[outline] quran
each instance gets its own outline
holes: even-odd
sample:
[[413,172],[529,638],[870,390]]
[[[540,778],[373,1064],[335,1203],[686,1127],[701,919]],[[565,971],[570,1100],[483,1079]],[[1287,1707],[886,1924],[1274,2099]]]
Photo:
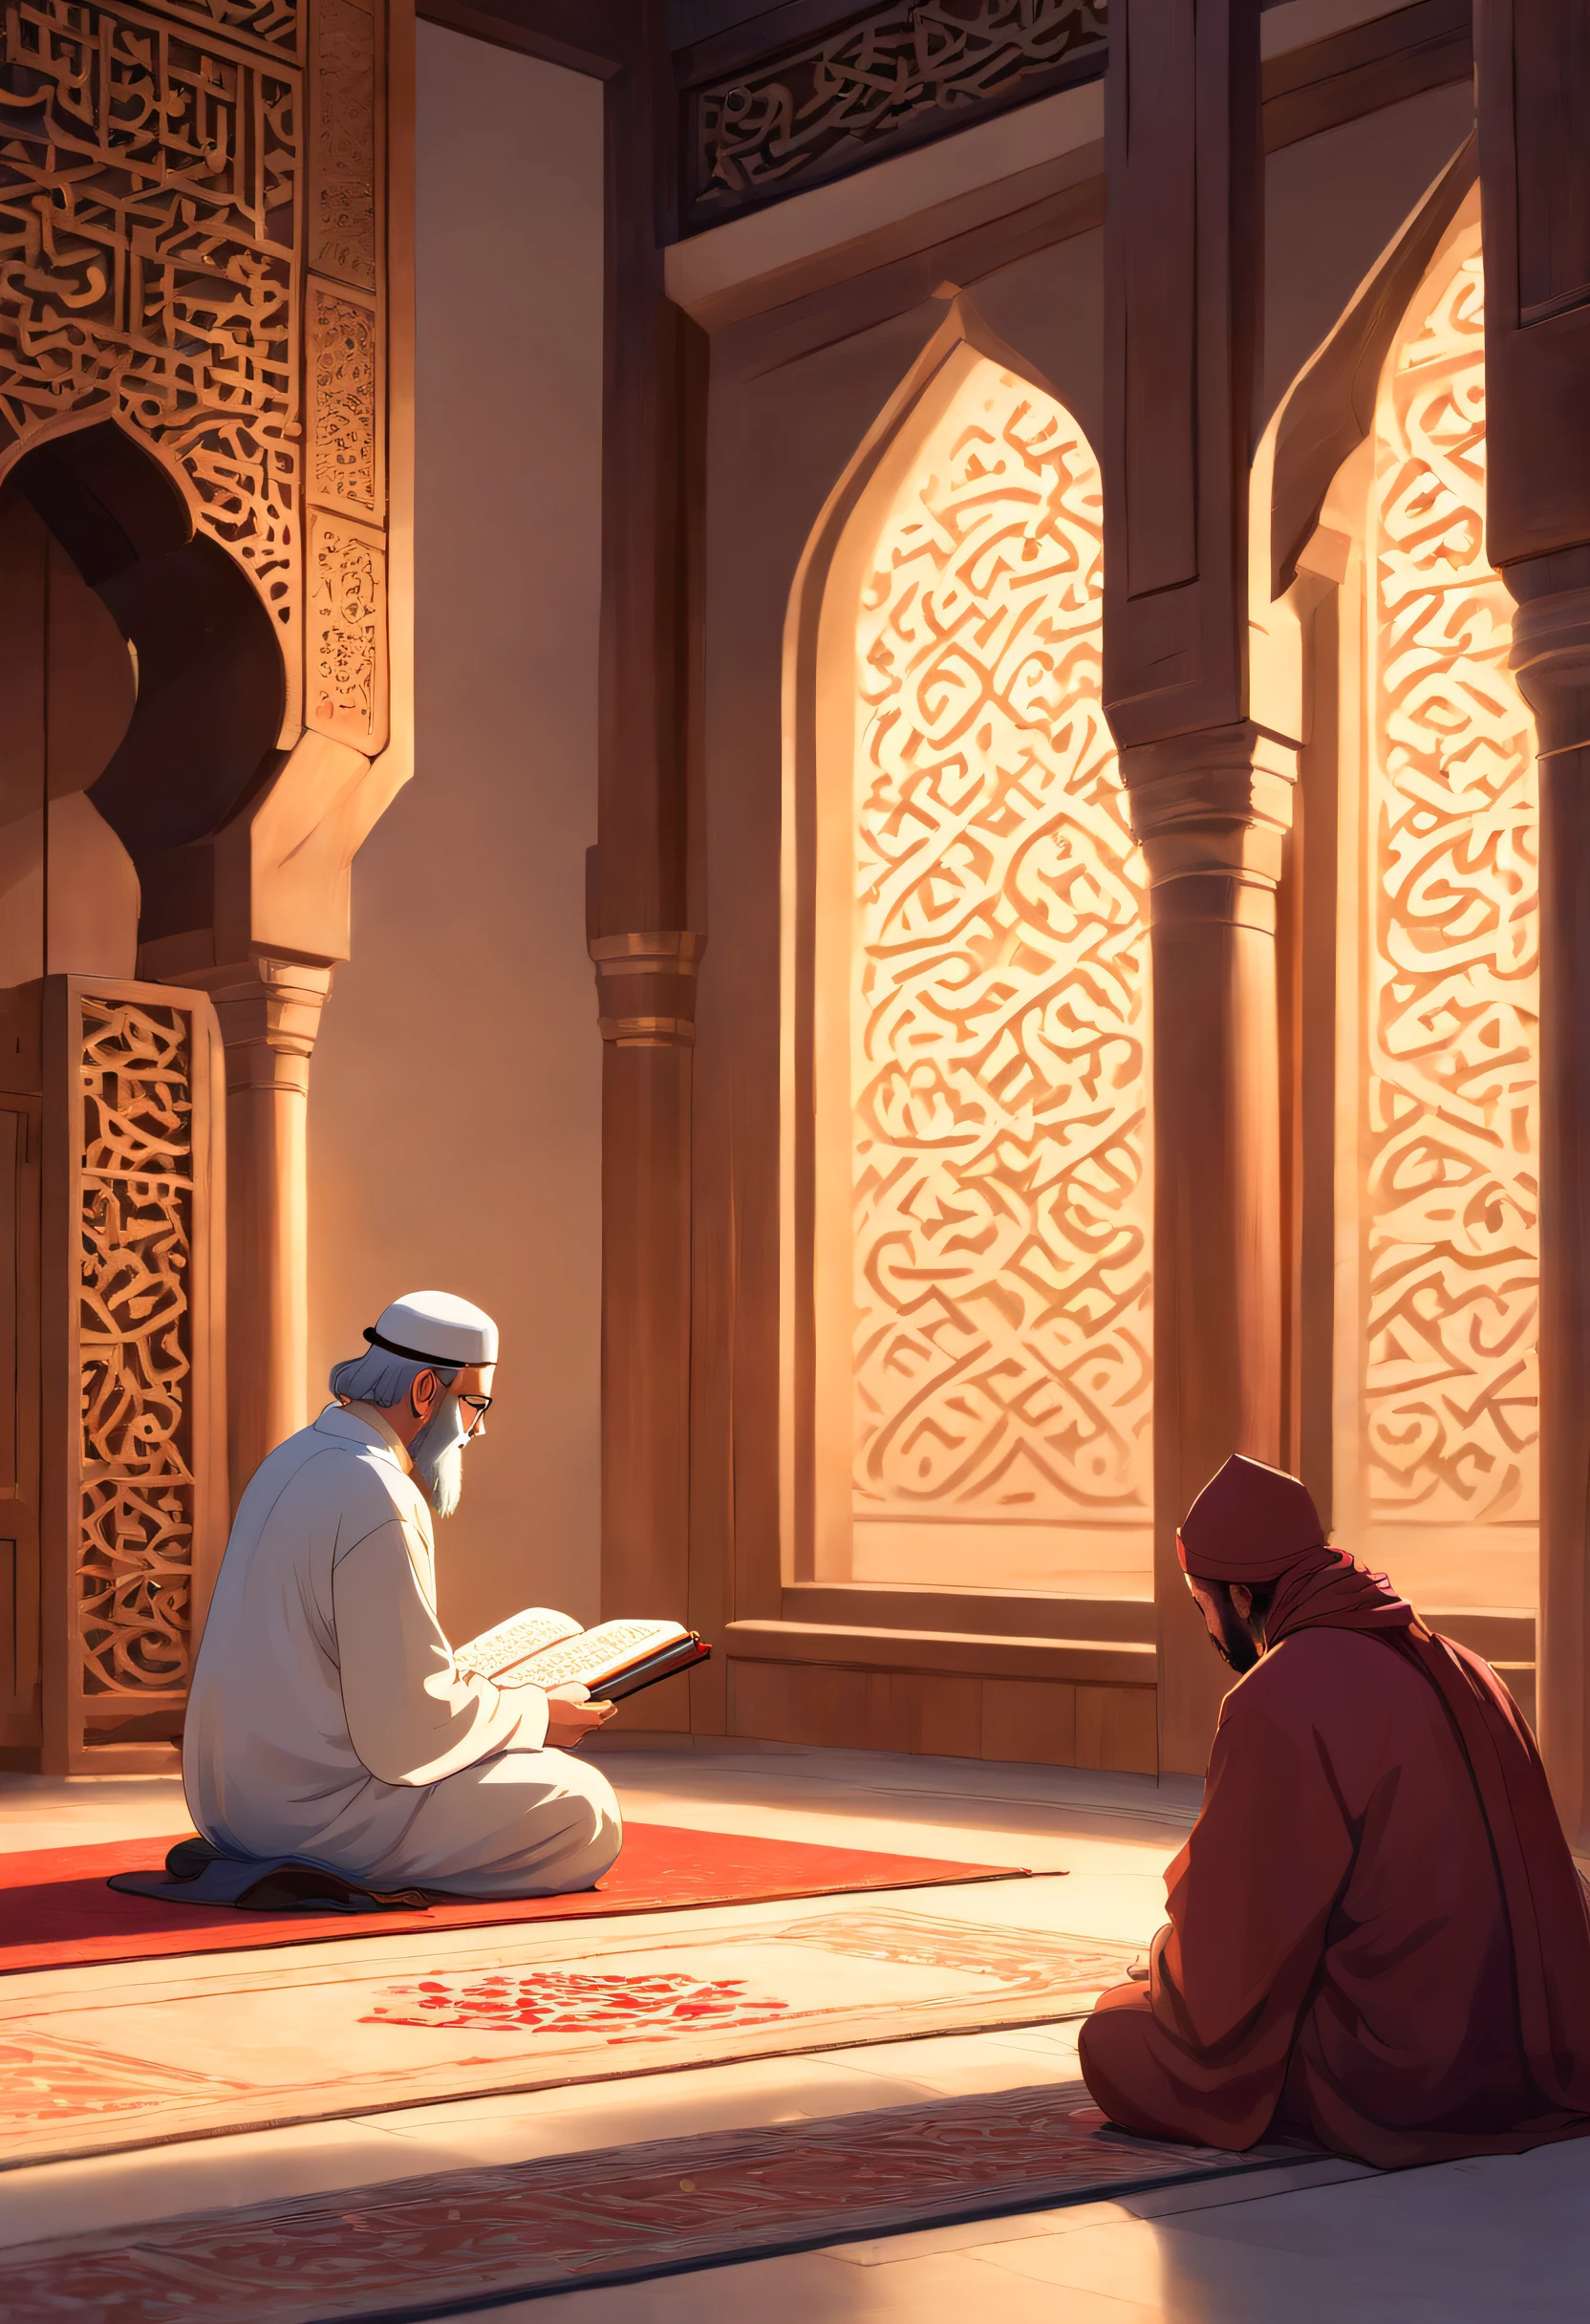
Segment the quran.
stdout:
[[587,1630],[564,1613],[538,1607],[525,1610],[454,1650],[457,1664],[499,1682],[548,1689],[569,1684],[584,1684],[593,1699],[617,1701],[709,1658],[711,1648],[677,1623],[653,1620],[612,1621]]

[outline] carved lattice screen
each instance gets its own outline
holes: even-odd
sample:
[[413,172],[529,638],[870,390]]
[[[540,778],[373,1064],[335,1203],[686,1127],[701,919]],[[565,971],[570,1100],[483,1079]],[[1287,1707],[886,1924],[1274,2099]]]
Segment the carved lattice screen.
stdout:
[[72,1770],[173,1736],[182,1727],[196,1624],[224,1544],[226,1515],[218,1302],[221,1295],[221,1087],[219,1037],[208,998],[169,987],[58,978],[47,985],[46,1221],[46,1496],[44,1510],[45,1746],[48,1761]]
[[241,563],[278,626],[287,681],[284,743],[304,724],[373,756],[387,741],[384,202],[385,11],[359,0],[15,0],[0,13],[0,473],[67,417],[111,418],[152,447],[182,481],[195,522]]
[[1404,1587],[1429,1604],[1533,1605],[1537,1509],[1537,811],[1532,720],[1508,669],[1513,601],[1486,559],[1483,282],[1477,226],[1459,239],[1422,289],[1386,368],[1377,418],[1367,540],[1370,738],[1361,831],[1361,1038],[1356,1155],[1347,1175],[1355,1298],[1344,1354],[1357,1375],[1357,1442],[1347,1444],[1344,1509]]
[[1101,482],[1096,459],[1069,413],[1028,382],[981,358],[972,366],[892,496],[870,555],[855,649],[854,896],[849,1001],[854,1258],[853,1576],[863,1579],[1146,1588],[1150,1564],[1151,1340],[1146,1115],[1148,984],[1145,892],[1101,700]]

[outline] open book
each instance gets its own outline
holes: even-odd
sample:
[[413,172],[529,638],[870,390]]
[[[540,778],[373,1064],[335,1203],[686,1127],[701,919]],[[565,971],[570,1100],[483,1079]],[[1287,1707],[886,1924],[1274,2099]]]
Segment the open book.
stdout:
[[573,1683],[586,1685],[592,1699],[617,1701],[710,1657],[710,1647],[677,1623],[652,1620],[614,1621],[585,1630],[568,1615],[547,1608],[528,1608],[454,1650],[457,1664],[494,1680],[547,1689]]

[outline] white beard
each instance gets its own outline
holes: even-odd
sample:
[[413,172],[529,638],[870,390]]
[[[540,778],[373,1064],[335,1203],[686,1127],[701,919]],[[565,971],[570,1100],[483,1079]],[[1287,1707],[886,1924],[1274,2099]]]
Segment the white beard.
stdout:
[[462,1452],[469,1435],[457,1394],[449,1394],[409,1448],[416,1474],[438,1520],[445,1519],[455,1512],[461,1498]]

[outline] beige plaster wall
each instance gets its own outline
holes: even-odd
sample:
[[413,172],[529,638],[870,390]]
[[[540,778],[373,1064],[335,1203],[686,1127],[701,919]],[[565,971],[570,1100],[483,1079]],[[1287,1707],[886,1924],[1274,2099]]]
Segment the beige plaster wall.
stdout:
[[1350,297],[1472,127],[1473,97],[1470,84],[1453,82],[1278,150],[1266,162],[1265,345],[1258,432],[1295,376],[1336,324]]
[[421,22],[418,117],[417,774],[366,843],[354,871],[353,961],[337,972],[312,1069],[310,1125],[312,1390],[395,1293],[434,1284],[479,1301],[501,1320],[504,1354],[486,1438],[466,1456],[462,1508],[438,1536],[442,1616],[458,1638],[532,1600],[593,1620],[598,1601],[600,1039],[583,924],[584,851],[594,840],[601,407],[602,97],[596,81]]

